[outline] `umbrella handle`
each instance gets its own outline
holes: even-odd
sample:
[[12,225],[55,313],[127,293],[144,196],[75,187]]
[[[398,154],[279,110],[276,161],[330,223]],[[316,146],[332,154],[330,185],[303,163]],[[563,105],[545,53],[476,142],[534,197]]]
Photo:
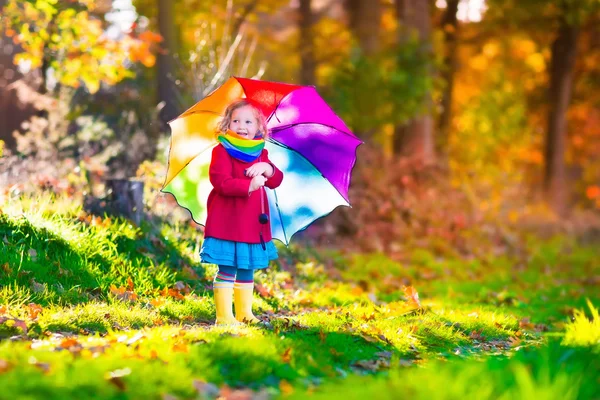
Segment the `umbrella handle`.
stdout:
[[264,198],[264,187],[259,189],[260,190],[261,202],[261,213],[259,216],[259,223],[263,225],[268,223],[269,219],[268,215],[265,213]]
[[[260,190],[261,204],[261,213],[259,216],[259,222],[262,226],[263,225],[267,224],[269,220],[268,216],[265,212],[264,198],[264,194],[265,190],[263,186],[259,190]],[[263,228],[262,227],[260,232],[259,232],[261,247],[262,247],[265,252],[266,250],[266,245],[263,236],[262,230]],[[262,158],[261,156],[261,160],[262,162]]]
[[263,236],[262,232],[259,233],[260,237],[261,247],[262,247],[265,252],[266,250],[266,246]]

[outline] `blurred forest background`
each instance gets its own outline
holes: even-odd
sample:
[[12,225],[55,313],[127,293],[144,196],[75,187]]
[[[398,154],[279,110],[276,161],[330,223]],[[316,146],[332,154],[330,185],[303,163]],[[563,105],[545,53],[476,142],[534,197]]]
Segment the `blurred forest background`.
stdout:
[[[600,237],[600,2],[596,0],[189,0],[1,0],[0,65],[0,202],[43,191],[65,195],[82,202],[105,196],[106,179],[143,179],[147,213],[192,222],[170,197],[159,192],[166,173],[169,136],[167,122],[212,91],[231,75],[314,86],[365,144],[359,148],[350,196],[353,209],[339,209],[303,233],[304,239],[322,245],[347,245],[356,250],[383,251],[397,258],[412,244],[469,255],[482,246],[503,246],[520,241],[514,230],[561,231],[587,239]],[[476,241],[463,233],[472,229],[480,231]]]

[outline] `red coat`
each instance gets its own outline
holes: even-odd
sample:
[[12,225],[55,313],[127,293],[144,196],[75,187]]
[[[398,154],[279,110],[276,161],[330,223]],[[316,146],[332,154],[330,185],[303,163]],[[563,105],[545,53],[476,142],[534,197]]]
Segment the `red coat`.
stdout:
[[[262,161],[270,163],[274,169],[274,175],[265,182],[265,187],[275,189],[280,185],[283,179],[283,173],[271,163],[268,157],[268,151],[264,149],[260,157],[255,161],[246,163],[230,156],[220,143],[213,149],[209,175],[213,188],[208,198],[207,207],[207,219],[205,227],[205,237],[212,237],[226,240],[250,243],[260,243],[259,233],[262,231],[265,242],[272,239],[270,223],[262,225],[258,220],[261,210],[261,202],[260,189],[248,194],[251,178],[245,176],[244,170],[256,163]],[[268,199],[265,192],[263,197],[265,214],[269,215]]]

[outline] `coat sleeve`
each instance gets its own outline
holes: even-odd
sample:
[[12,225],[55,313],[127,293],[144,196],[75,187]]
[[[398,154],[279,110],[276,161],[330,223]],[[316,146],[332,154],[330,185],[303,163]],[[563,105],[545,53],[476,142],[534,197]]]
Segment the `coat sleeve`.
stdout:
[[248,197],[251,180],[246,178],[242,179],[238,178],[233,178],[232,173],[232,163],[230,158],[225,149],[220,144],[213,149],[211,163],[209,169],[209,175],[210,181],[216,192],[224,196],[243,197]]
[[268,157],[268,152],[265,148],[265,153],[264,157],[268,163],[272,166],[274,170],[274,174],[269,178],[265,181],[265,186],[271,189],[275,189],[276,188],[281,184],[283,179],[283,175],[282,171],[277,168],[270,160]]

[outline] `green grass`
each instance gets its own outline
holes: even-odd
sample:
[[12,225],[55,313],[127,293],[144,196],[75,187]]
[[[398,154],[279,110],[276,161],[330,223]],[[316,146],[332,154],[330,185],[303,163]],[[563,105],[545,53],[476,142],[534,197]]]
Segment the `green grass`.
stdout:
[[[280,247],[280,259],[270,268],[255,275],[261,291],[255,295],[255,313],[270,318],[270,327],[215,327],[211,283],[217,266],[197,263],[202,236],[194,227],[150,219],[138,227],[125,220],[89,216],[67,199],[42,197],[13,201],[0,210],[0,386],[0,398],[162,398],[167,395],[183,398],[211,397],[211,393],[250,390],[268,397],[378,398],[400,394],[418,398],[456,398],[466,396],[481,398],[598,398],[600,331],[598,280],[600,257],[597,247],[583,246],[564,236],[545,241],[528,236],[523,252],[442,257],[424,249],[415,249],[405,263],[395,262],[383,254],[346,254],[298,246]],[[416,287],[423,307],[417,310],[404,293],[403,286]]]

